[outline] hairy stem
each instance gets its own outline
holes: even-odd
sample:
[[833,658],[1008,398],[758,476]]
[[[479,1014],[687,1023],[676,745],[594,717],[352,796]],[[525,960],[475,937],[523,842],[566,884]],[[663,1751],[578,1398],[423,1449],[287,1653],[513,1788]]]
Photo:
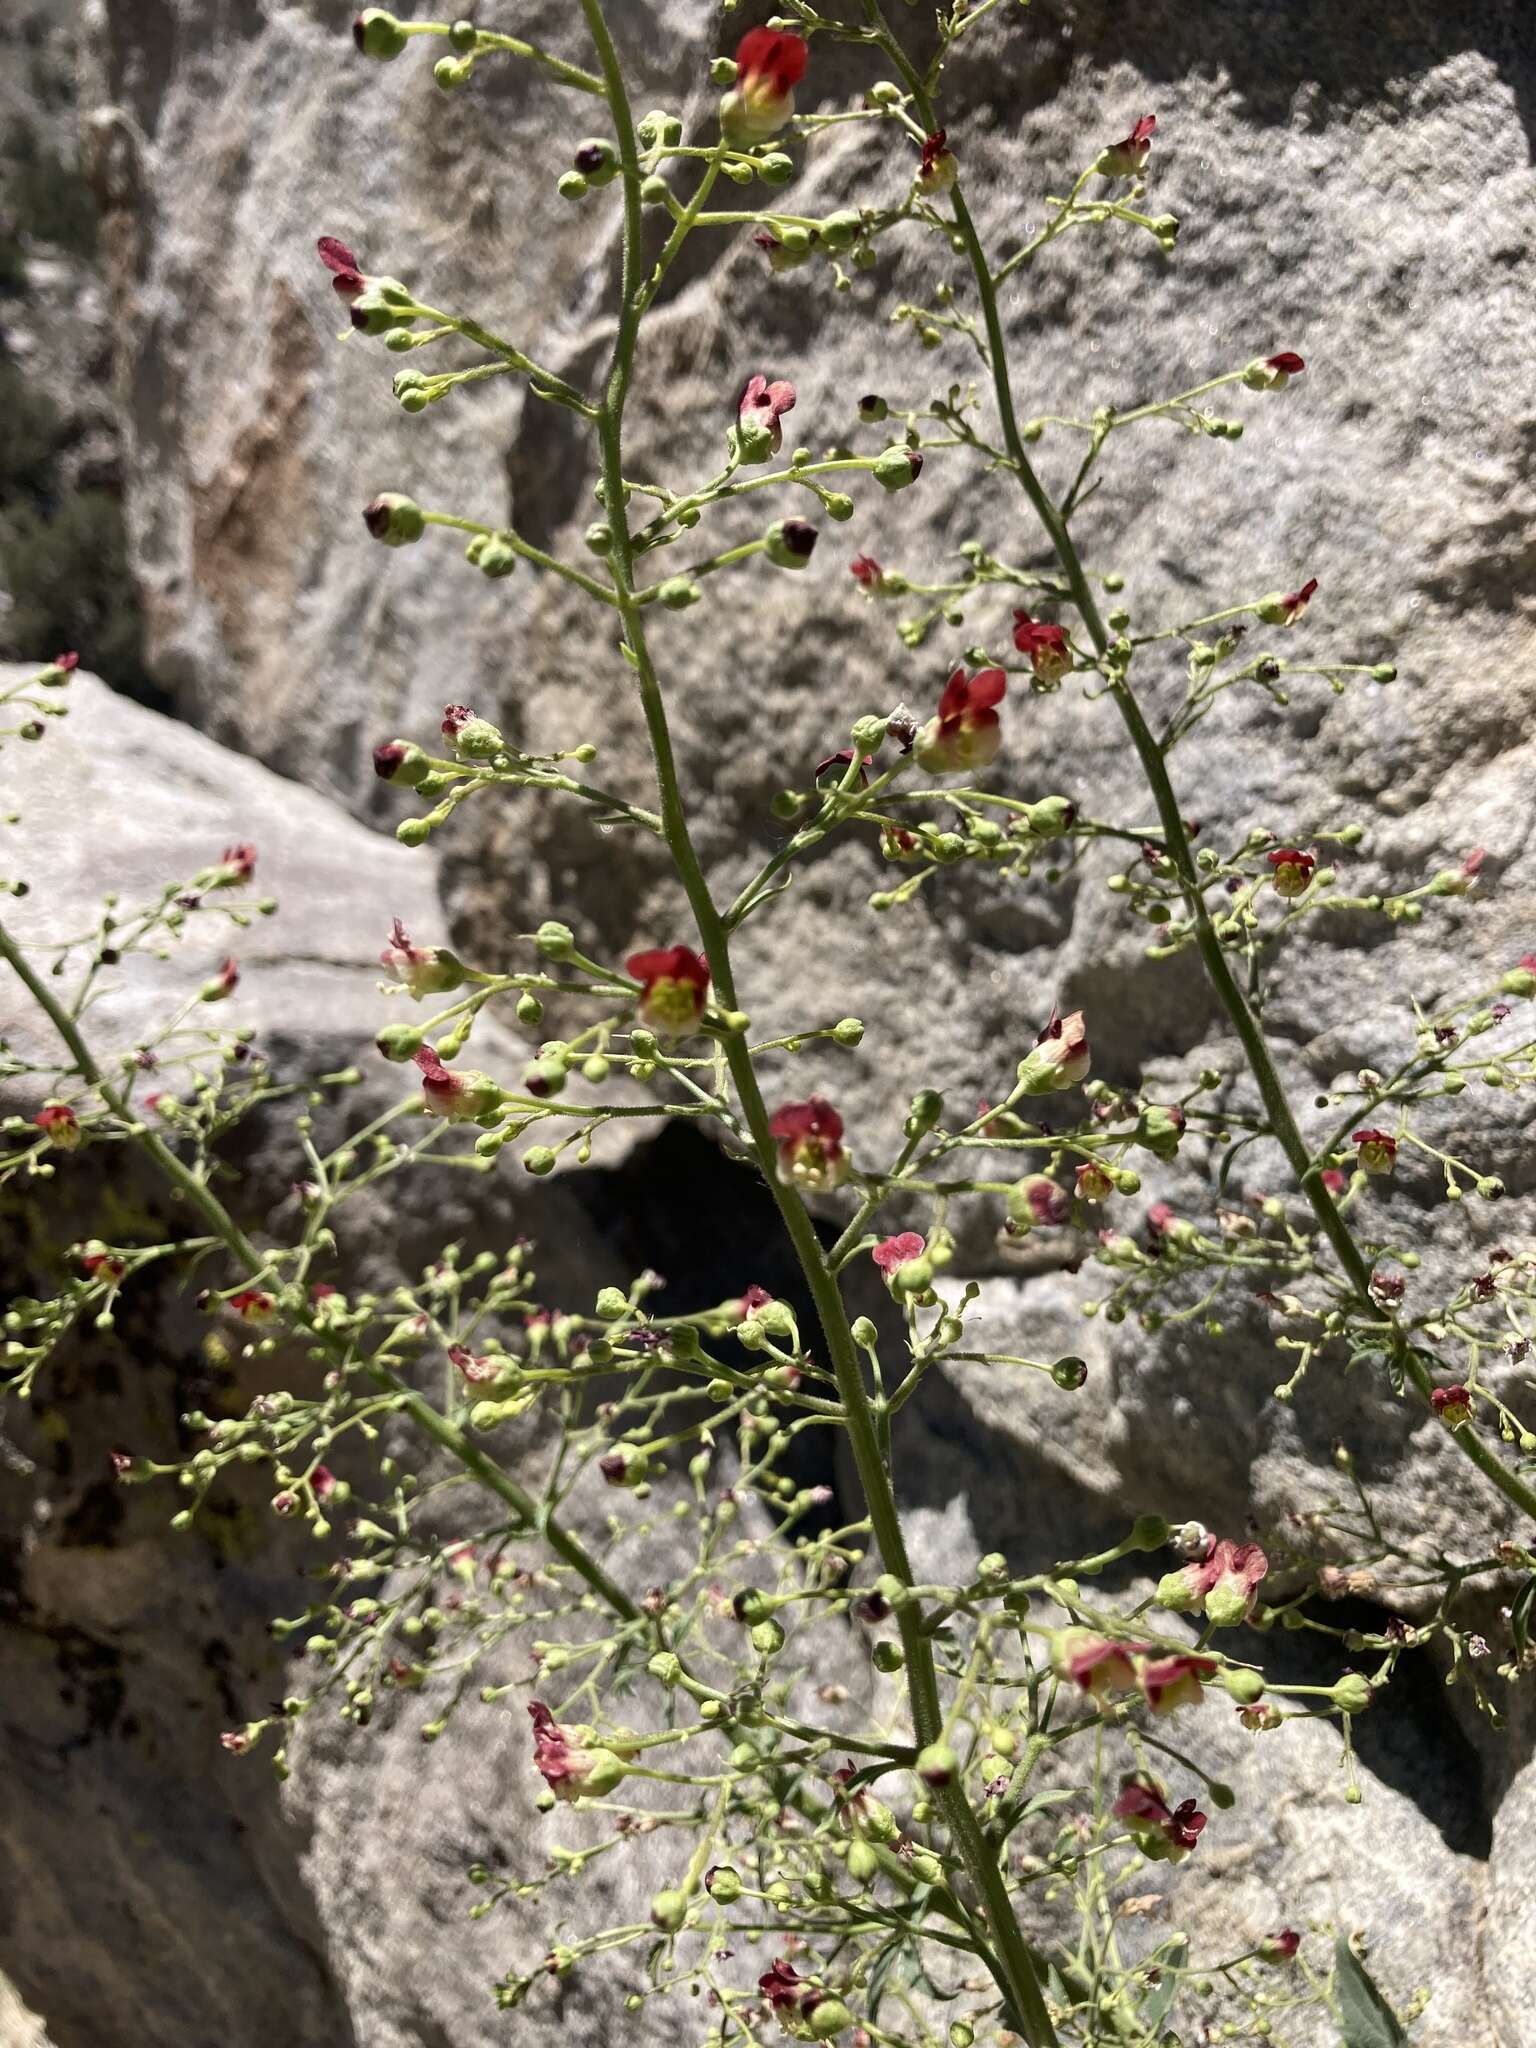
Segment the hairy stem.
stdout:
[[[581,0],[612,110],[624,185],[624,226],[620,308],[613,354],[597,428],[601,448],[605,505],[614,532],[610,568],[655,763],[664,833],[698,930],[718,999],[727,1010],[738,1007],[728,936],[692,843],[661,689],[633,588],[633,550],[623,492],[622,431],[642,303],[643,261],[639,158],[627,88],[599,0]],[[838,1284],[799,1191],[781,1180],[766,1106],[744,1036],[734,1031],[725,1040],[726,1058],[759,1166],[773,1193],[818,1314],[841,1400],[850,1444],[884,1570],[909,1587],[914,1582],[891,1477],[881,1450],[878,1425]],[[1030,2048],[1051,2048],[1055,2038],[1030,1955],[1020,1933],[1002,1872],[961,1786],[952,1783],[940,1794],[945,1818],[984,1903],[996,1947],[984,1956]],[[938,1741],[944,1727],[936,1666],[916,1600],[898,1611],[912,1721],[919,1747]]]

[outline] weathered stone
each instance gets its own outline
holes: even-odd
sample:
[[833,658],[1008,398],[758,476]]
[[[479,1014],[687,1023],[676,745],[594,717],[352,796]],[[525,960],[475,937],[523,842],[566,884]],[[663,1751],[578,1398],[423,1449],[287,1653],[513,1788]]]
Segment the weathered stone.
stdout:
[[[1172,265],[1143,243],[1068,236],[1007,290],[1022,412],[1087,412],[1182,390],[1257,353],[1298,348],[1309,369],[1284,395],[1221,400],[1248,428],[1235,447],[1155,424],[1115,438],[1075,527],[1095,569],[1122,571],[1138,632],[1318,575],[1308,619],[1275,645],[1288,658],[1396,660],[1402,683],[1225,699],[1174,759],[1182,798],[1210,844],[1264,824],[1289,837],[1359,818],[1369,833],[1349,872],[1401,886],[1485,847],[1481,900],[1438,904],[1417,930],[1315,929],[1266,1013],[1299,1099],[1403,1048],[1410,990],[1433,1001],[1528,950],[1536,914],[1529,836],[1533,390],[1522,352],[1533,262],[1528,132],[1536,59],[1519,0],[1368,10],[1249,1],[1200,19],[1164,0],[1135,13],[1093,0],[995,16],[951,70],[952,136],[989,240],[1003,249],[1102,142],[1157,109],[1152,201],[1185,221]],[[576,105],[487,67],[466,95],[437,96],[414,49],[394,67],[354,67],[341,9],[95,1],[87,114],[107,198],[136,560],[158,670],[186,718],[380,818],[400,811],[370,780],[366,747],[394,730],[426,735],[445,697],[472,702],[531,744],[603,741],[597,773],[644,802],[649,784],[639,716],[610,635],[551,578],[483,584],[439,537],[387,556],[363,535],[356,509],[381,486],[488,519],[512,513],[532,540],[577,558],[593,469],[566,416],[495,382],[407,420],[386,393],[394,358],[329,340],[340,323],[311,243],[331,231],[446,304],[472,308],[578,382],[595,379],[612,301],[612,195],[571,213],[550,189],[584,120]],[[909,1414],[902,1482],[940,1557],[997,1546],[1043,1559],[1144,1508],[1176,1507],[1240,1532],[1319,1503],[1335,1441],[1347,1440],[1397,1529],[1454,1547],[1486,1515],[1450,1445],[1363,1380],[1315,1370],[1288,1408],[1270,1400],[1278,1359],[1257,1325],[1220,1346],[1189,1324],[1150,1334],[1080,1318],[1096,1273],[1018,1275],[981,1214],[965,1219],[957,1275],[982,1278],[984,1327],[1007,1349],[1081,1351],[1091,1377],[1075,1396],[1034,1375],[979,1368]],[[1095,852],[1061,881],[1008,889],[966,867],[883,920],[862,906],[892,872],[864,845],[835,868],[819,861],[738,944],[743,1000],[764,1032],[852,1010],[870,1023],[863,1049],[784,1062],[783,1092],[835,1094],[861,1156],[879,1159],[918,1083],[994,1100],[1054,1002],[1088,1009],[1098,1071],[1131,1086],[1187,1057],[1233,1071],[1236,1056],[1188,960],[1153,963],[1101,882],[1123,858]],[[968,644],[1006,640],[1009,606],[992,599],[909,654],[857,594],[843,564],[858,550],[931,582],[970,537],[1037,565],[1041,542],[1002,480],[938,453],[898,499],[865,488],[799,577],[750,565],[709,604],[654,628],[703,856],[724,893],[777,844],[770,798],[840,744],[858,711],[927,706]],[[1267,1737],[1230,1775],[1265,1782],[1237,1875],[1204,1848],[1182,1877],[1216,1944],[1301,1913],[1375,1927],[1388,1986],[1440,1985],[1419,2036],[1431,2048],[1521,2040],[1529,1743],[1517,1733],[1480,1787],[1447,1719],[1409,1720],[1404,1755],[1365,1752],[1364,1816],[1336,1809],[1325,1731]],[[483,1996],[498,1943],[439,1944],[424,1970],[421,1929],[506,1809],[499,1733],[469,1770],[459,1741],[420,1758],[406,1725],[371,1748],[317,1741],[306,1800],[328,2011],[370,2046],[502,2038]],[[630,473],[692,479],[715,457],[739,386],[758,367],[798,383],[790,439],[877,449],[853,408],[873,380],[902,405],[978,368],[851,318],[931,288],[937,251],[911,244],[839,298],[820,267],[772,279],[744,233],[689,253],[641,352]],[[525,802],[469,809],[444,836],[448,894],[465,947],[500,965],[508,933],[558,912],[601,948],[687,936],[678,892],[650,847],[593,833],[579,814]],[[1110,703],[1013,695],[998,786],[1071,795],[1092,815],[1133,830],[1150,816]],[[702,127],[712,24],[694,9],[617,12],[646,103],[686,89]],[[821,137],[794,192],[814,211],[899,191],[902,177],[852,125]],[[1448,1142],[1476,1140],[1517,1199],[1531,1191],[1528,1117],[1506,1097],[1459,1104]],[[1529,1242],[1529,1208],[1462,1206],[1434,1272],[1465,1272],[1493,1241]],[[1404,1241],[1450,1228],[1429,1179],[1366,1197]],[[1196,1147],[1146,1191],[1209,1213],[1209,1161]],[[767,523],[761,505],[700,528],[698,555]],[[1158,714],[1177,703],[1179,659],[1139,667]],[[1235,1197],[1283,1185],[1273,1155],[1238,1160]],[[1069,477],[1079,444],[1051,427],[1039,455],[1053,485]],[[864,80],[852,56],[817,57],[817,78],[850,95]],[[263,1920],[255,1967],[287,1967],[293,1936]],[[529,33],[568,34],[566,9],[529,11]],[[387,1933],[355,1955],[357,1929],[388,1904]],[[235,1912],[255,1882],[242,1862],[220,1909]],[[1457,1937],[1487,1902],[1489,1940]],[[417,1909],[414,1873],[447,1874]]]

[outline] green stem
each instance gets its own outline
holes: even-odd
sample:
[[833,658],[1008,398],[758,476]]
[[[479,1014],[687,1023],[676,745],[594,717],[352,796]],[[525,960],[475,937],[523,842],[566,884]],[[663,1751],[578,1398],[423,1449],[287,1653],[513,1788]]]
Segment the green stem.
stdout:
[[[4,927],[0,924],[0,957],[10,966],[63,1041],[79,1073],[168,1180],[196,1208],[225,1247],[253,1281],[268,1271],[268,1262],[213,1192],[156,1133],[139,1123],[126,1099],[106,1079],[71,1017],[32,968]],[[422,1431],[459,1460],[463,1468],[512,1508],[529,1527],[538,1529],[552,1550],[627,1621],[639,1620],[640,1610],[569,1531],[465,1436],[461,1430],[377,1362],[368,1369],[376,1383],[396,1397],[400,1408]]]
[[[1183,817],[1164,759],[1126,676],[1117,674],[1111,692],[1135,748],[1158,811],[1168,855],[1174,863],[1206,973],[1239,1038],[1275,1136],[1358,1300],[1374,1317],[1381,1314],[1369,1291],[1371,1269],[1322,1178],[1302,1137],[1261,1028],[1230,967],[1204,901]],[[984,249],[959,186],[952,193],[953,208],[981,301],[1004,444],[1020,482],[1057,555],[1074,603],[1100,657],[1109,649],[1110,639],[1076,548],[1054,502],[1034,472],[1017,425],[1002,324]],[[1469,1429],[1452,1432],[1452,1441],[1511,1502],[1536,1521],[1536,1493]],[[865,0],[866,13],[877,25],[879,43],[903,77],[930,132],[938,125],[937,111],[901,47],[885,23],[877,0]],[[1434,1384],[1433,1375],[1399,1332],[1404,1370],[1427,1405]]]
[[[624,504],[622,430],[640,315],[643,257],[639,157],[627,89],[599,0],[581,2],[606,85],[622,168],[624,212],[620,306],[612,360],[597,425],[602,459],[605,506],[614,531],[610,567],[655,763],[664,834],[693,915],[721,1008],[738,1008],[726,926],[703,873],[689,831],[663,697],[633,589],[633,545]],[[780,1179],[769,1117],[744,1035],[732,1032],[723,1047],[759,1167],[771,1188],[817,1311],[845,1414],[845,1424],[880,1557],[887,1572],[909,1588],[914,1580],[889,1472],[881,1453],[877,1425],[838,1285],[800,1192]],[[1055,2036],[1002,1872],[961,1786],[955,1782],[940,1794],[946,1820],[986,1906],[998,1952],[986,1959],[1031,2048],[1054,2048]],[[914,1734],[920,1748],[940,1740],[943,1717],[932,1645],[922,1631],[919,1604],[913,1600],[898,1611]]]

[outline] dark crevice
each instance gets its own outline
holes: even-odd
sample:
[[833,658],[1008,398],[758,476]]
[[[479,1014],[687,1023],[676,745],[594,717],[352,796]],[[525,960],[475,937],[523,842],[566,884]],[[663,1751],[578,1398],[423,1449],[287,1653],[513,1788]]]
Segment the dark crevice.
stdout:
[[[1398,1657],[1386,1709],[1354,1717],[1351,1738],[1361,1768],[1413,1803],[1436,1828],[1452,1852],[1486,1861],[1492,1850],[1492,1813],[1482,1762],[1450,1706],[1443,1674],[1428,1649],[1407,1649]],[[1270,1630],[1261,1634],[1244,1631],[1223,1639],[1223,1647],[1238,1657],[1251,1656],[1276,1683],[1331,1685],[1351,1669],[1368,1676],[1381,1657],[1377,1650],[1352,1654],[1337,1640],[1305,1630]],[[1379,1603],[1351,1597],[1318,1607],[1319,1618],[1336,1627],[1374,1636],[1389,1632],[1397,1618]]]

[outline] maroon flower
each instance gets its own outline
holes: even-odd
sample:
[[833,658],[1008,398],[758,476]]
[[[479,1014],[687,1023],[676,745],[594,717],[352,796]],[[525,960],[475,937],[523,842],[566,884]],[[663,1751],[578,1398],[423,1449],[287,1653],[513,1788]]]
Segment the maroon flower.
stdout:
[[1269,1570],[1266,1555],[1258,1544],[1240,1545],[1225,1538],[1213,1544],[1207,1554],[1163,1576],[1156,1591],[1157,1604],[1175,1611],[1203,1611],[1215,1626],[1231,1626],[1247,1618],[1256,1603],[1256,1589]]
[[626,959],[626,972],[642,985],[637,1009],[641,1022],[665,1039],[682,1039],[696,1030],[704,1014],[711,972],[703,956],[684,945],[637,952]]
[[317,1501],[323,1501],[333,1492],[337,1484],[336,1476],[324,1464],[316,1466],[310,1478],[311,1489]]
[[495,1378],[500,1368],[498,1359],[486,1356],[475,1356],[466,1345],[457,1344],[449,1347],[447,1355],[450,1361],[466,1381],[473,1384],[489,1381]]
[[379,954],[380,965],[415,999],[431,994],[450,991],[460,986],[465,978],[465,970],[451,953],[442,949],[419,947],[412,942],[400,918],[392,919],[391,942]]
[[1290,1928],[1284,1928],[1265,1937],[1258,1946],[1258,1955],[1261,1960],[1272,1965],[1278,1965],[1293,1960],[1300,1949],[1301,1939],[1299,1932]]
[[1015,609],[1014,642],[1016,649],[1029,658],[1036,678],[1047,687],[1055,686],[1073,665],[1065,631],[1061,626],[1033,620],[1026,610]]
[[224,959],[214,976],[205,982],[200,991],[200,1000],[207,1002],[223,1000],[233,992],[239,981],[239,969],[236,960],[231,956]]
[[779,1175],[783,1181],[809,1189],[829,1189],[845,1180],[852,1164],[842,1146],[844,1123],[835,1108],[823,1098],[813,1097],[804,1102],[782,1105],[771,1117],[769,1129],[778,1146]]
[[1357,1163],[1368,1174],[1379,1176],[1389,1175],[1393,1172],[1398,1148],[1398,1140],[1391,1134],[1377,1128],[1365,1128],[1352,1133],[1352,1141],[1357,1149]]
[[1133,1658],[1140,1646],[1120,1644],[1097,1636],[1086,1630],[1075,1629],[1067,1631],[1053,1643],[1053,1667],[1061,1677],[1068,1678],[1094,1699],[1102,1699],[1116,1691],[1130,1691],[1138,1680]]
[[863,590],[876,594],[883,588],[884,574],[882,565],[871,556],[861,554],[853,558],[849,566],[851,574]]
[[1061,1017],[1053,1011],[1051,1018],[1038,1036],[1035,1047],[1020,1064],[1017,1077],[1024,1093],[1031,1095],[1051,1093],[1073,1086],[1087,1077],[1091,1066],[1091,1055],[1083,1014],[1080,1010]]
[[1161,1788],[1148,1778],[1138,1776],[1125,1779],[1112,1811],[1115,1817],[1125,1820],[1144,1851],[1152,1860],[1179,1861],[1195,1847],[1206,1824],[1206,1816],[1199,1812],[1194,1799],[1185,1800],[1171,1811]]
[[1431,1404],[1436,1415],[1448,1429],[1454,1430],[1463,1426],[1471,1420],[1474,1406],[1472,1394],[1466,1386],[1458,1383],[1449,1387],[1434,1389],[1431,1394]]
[[1341,1195],[1347,1188],[1347,1179],[1343,1172],[1336,1168],[1325,1168],[1320,1176],[1323,1185],[1331,1195]]
[[754,1282],[748,1286],[740,1298],[739,1307],[742,1319],[775,1299],[769,1291]]
[[120,1281],[126,1273],[126,1265],[123,1259],[103,1249],[84,1251],[80,1258],[81,1269],[88,1277],[102,1279],[112,1283]]
[[1274,625],[1292,626],[1302,617],[1318,587],[1318,581],[1315,577],[1309,579],[1300,589],[1288,594],[1276,594],[1263,600],[1257,607],[1259,615],[1265,622]]
[[333,289],[337,294],[349,299],[359,297],[366,288],[367,282],[351,249],[335,237],[323,236],[318,239],[317,248],[322,263],[333,272]]
[[1047,1174],[1031,1174],[1020,1180],[1008,1197],[1010,1217],[1017,1225],[1062,1226],[1071,1221],[1072,1203],[1070,1194]]
[[238,886],[250,880],[254,872],[257,856],[256,848],[246,842],[224,848],[220,863],[208,885],[213,888]]
[[1267,368],[1286,377],[1301,374],[1305,369],[1304,359],[1298,354],[1288,351],[1284,351],[1264,359]]
[[995,707],[1006,695],[1006,671],[990,667],[967,679],[963,668],[956,668],[950,676],[939,701],[936,716],[925,725],[916,738],[915,751],[919,764],[931,772],[975,771],[994,761],[1001,744],[1000,720]]
[[958,176],[958,161],[947,145],[946,130],[940,129],[925,136],[922,145],[920,164],[916,181],[919,191],[928,196],[935,196],[952,188]]
[[53,659],[51,667],[65,675],[71,674],[78,668],[80,659],[78,652],[68,651],[57,654]]
[[414,1055],[415,1063],[422,1073],[422,1095],[428,1113],[448,1121],[468,1121],[487,1115],[498,1106],[503,1091],[487,1075],[471,1070],[456,1072],[445,1067],[434,1047],[424,1044]]
[[533,1723],[534,1763],[557,1799],[568,1803],[586,1794],[600,1795],[613,1789],[625,1775],[624,1764],[612,1750],[593,1744],[593,1729],[583,1726],[566,1726],[556,1722],[545,1703],[532,1700],[527,1708]]
[[778,452],[782,445],[782,415],[792,409],[797,401],[794,384],[784,380],[770,382],[760,373],[751,377],[737,404],[738,422],[745,431],[742,437],[744,457],[749,460],[761,460],[768,452]]
[[1203,1685],[1216,1674],[1218,1667],[1214,1660],[1196,1655],[1174,1654],[1159,1658],[1149,1658],[1140,1665],[1139,1676],[1141,1688],[1148,1705],[1156,1716],[1167,1715],[1188,1704],[1199,1704],[1203,1698]]
[[1149,157],[1157,122],[1155,115],[1147,115],[1140,118],[1126,138],[1102,151],[1095,166],[1102,175],[1113,177],[1134,175],[1143,170]]
[[1284,848],[1269,852],[1266,858],[1273,872],[1273,884],[1278,894],[1287,899],[1298,898],[1309,887],[1316,864],[1315,856],[1299,849]]

